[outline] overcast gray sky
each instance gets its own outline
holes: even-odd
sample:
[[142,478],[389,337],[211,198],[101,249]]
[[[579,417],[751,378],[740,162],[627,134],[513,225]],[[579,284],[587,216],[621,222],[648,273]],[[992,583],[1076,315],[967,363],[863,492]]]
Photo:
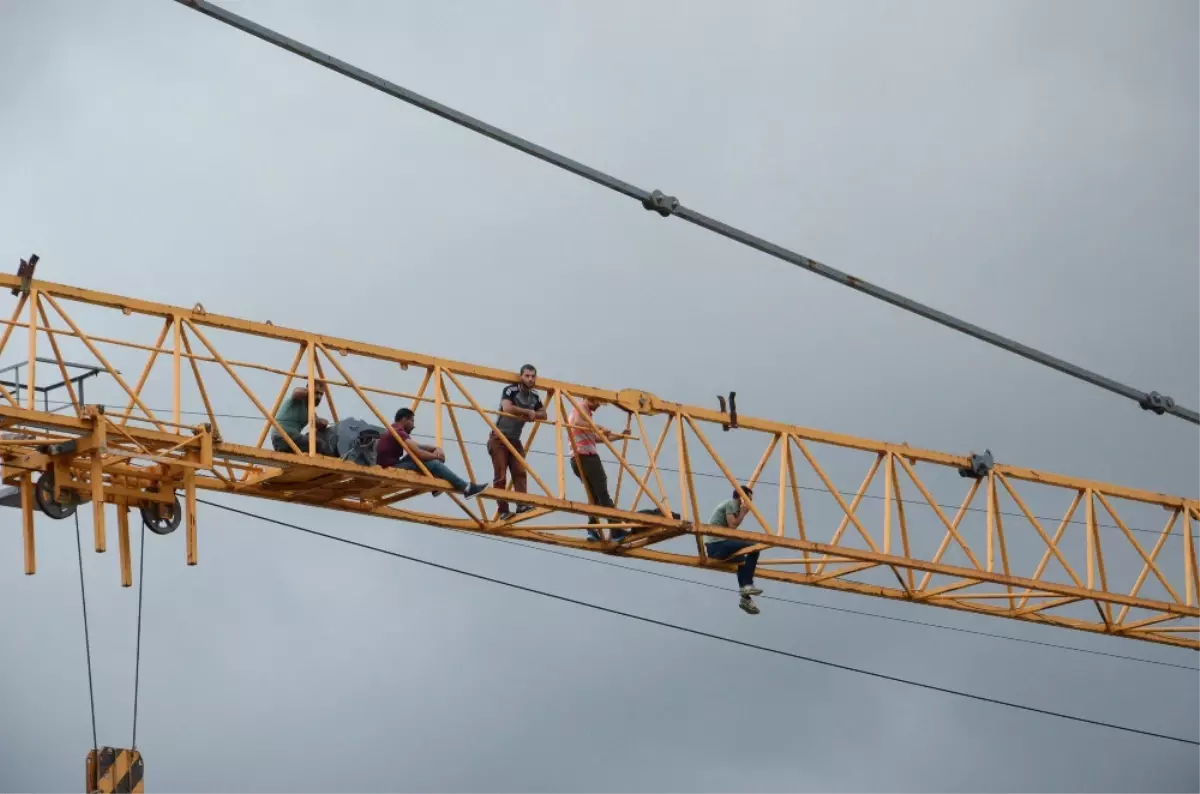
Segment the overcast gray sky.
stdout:
[[[709,405],[715,393],[736,390],[744,413],[954,452],[990,447],[1002,461],[1195,497],[1200,463],[1196,428],[1001,352],[621,198],[166,1],[0,2],[0,267],[37,251],[43,278],[501,367],[536,361],[546,376]],[[1124,381],[1200,406],[1198,6],[1192,2],[505,3],[240,0],[231,9],[452,106],[837,267]],[[206,509],[201,510],[200,566],[185,568],[183,534],[148,538],[139,744],[147,759],[147,791],[497,790],[1197,791],[1200,780],[1194,749],[899,686],[639,625]],[[222,502],[513,581],[778,648],[1079,715],[1195,738],[1200,732],[1197,674],[770,601],[752,620],[728,594],[435,529],[222,497]],[[0,560],[0,790],[77,791],[90,738],[73,526],[39,520],[39,574],[21,575],[19,513],[4,511]],[[85,555],[101,743],[129,745],[136,590],[119,589],[114,534],[107,555]],[[778,584],[769,592],[791,598],[1193,665],[1195,653]],[[725,574],[666,570],[727,585]]]

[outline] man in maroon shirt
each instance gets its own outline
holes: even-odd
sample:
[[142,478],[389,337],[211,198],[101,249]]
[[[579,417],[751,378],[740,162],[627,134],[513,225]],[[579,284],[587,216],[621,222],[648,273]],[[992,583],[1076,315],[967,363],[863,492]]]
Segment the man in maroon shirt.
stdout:
[[376,445],[376,461],[378,465],[420,472],[420,468],[413,459],[413,455],[418,456],[433,477],[445,480],[466,498],[473,498],[486,489],[486,484],[467,483],[445,465],[445,452],[436,446],[419,444],[411,440],[411,433],[415,426],[414,412],[407,408],[400,408],[395,415],[395,422],[392,426],[396,433],[412,451],[411,454],[388,433],[383,434]]

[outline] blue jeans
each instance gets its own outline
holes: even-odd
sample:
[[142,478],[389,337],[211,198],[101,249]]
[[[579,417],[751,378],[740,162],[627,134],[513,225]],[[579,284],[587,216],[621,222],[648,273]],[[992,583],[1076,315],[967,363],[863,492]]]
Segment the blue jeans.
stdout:
[[[457,491],[462,492],[468,487],[467,483],[440,461],[432,460],[423,461],[425,466],[433,477],[448,481]],[[421,473],[419,468],[410,456],[407,456],[394,467],[414,471]]]
[[[706,549],[709,557],[719,560],[725,560],[741,549],[754,545],[750,542],[730,539],[723,539],[706,543]],[[755,551],[744,556],[737,570],[738,587],[753,586],[753,580],[760,551]]]

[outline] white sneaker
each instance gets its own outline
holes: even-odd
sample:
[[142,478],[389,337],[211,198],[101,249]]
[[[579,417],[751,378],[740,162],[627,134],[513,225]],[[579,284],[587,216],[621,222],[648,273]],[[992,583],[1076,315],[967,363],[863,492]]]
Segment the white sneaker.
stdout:
[[763,594],[762,590],[752,585],[748,585],[741,588],[739,592],[743,596],[757,596]]
[[743,596],[740,600],[739,607],[744,611],[752,615],[758,615],[760,610],[750,596]]

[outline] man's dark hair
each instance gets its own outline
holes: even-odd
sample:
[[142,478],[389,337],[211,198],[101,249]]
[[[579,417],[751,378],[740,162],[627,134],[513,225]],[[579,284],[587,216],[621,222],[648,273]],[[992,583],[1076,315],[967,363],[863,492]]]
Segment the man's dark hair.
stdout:
[[536,376],[537,372],[536,367],[531,364],[525,364],[519,369],[519,374],[522,374],[527,371],[532,371]]
[[[748,486],[744,485],[740,488],[749,497],[753,498],[753,490]],[[733,497],[735,500],[740,499],[741,495],[738,490],[733,490]]]
[[401,408],[396,413],[394,419],[395,422],[400,422],[414,416],[414,412],[408,408]]

